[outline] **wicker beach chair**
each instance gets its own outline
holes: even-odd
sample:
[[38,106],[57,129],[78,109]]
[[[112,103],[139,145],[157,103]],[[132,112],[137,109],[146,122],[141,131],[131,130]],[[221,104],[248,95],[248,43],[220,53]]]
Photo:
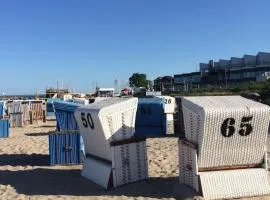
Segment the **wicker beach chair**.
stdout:
[[136,140],[132,138],[135,132],[135,118],[138,102],[137,98],[109,98],[109,99],[94,103],[87,106],[82,106],[75,111],[75,117],[84,140],[86,157],[82,172],[82,176],[98,184],[105,188],[114,187],[140,180],[145,179],[148,177],[146,153],[146,145],[145,140]]
[[186,140],[179,140],[180,171],[179,182],[189,185],[198,192],[201,192],[205,199],[233,198],[250,196],[265,195],[270,193],[270,186],[268,180],[268,174],[266,154],[266,147],[268,127],[270,119],[270,108],[260,103],[237,96],[211,96],[207,97],[186,97],[182,98],[182,106],[184,115],[185,131]]

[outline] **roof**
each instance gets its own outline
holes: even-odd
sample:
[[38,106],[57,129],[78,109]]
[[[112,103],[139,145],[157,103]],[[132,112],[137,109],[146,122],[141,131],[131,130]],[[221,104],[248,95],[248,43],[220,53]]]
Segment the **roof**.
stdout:
[[96,90],[98,91],[114,91],[114,88],[100,88],[98,89]]
[[218,111],[227,110],[239,110],[243,109],[246,110],[250,110],[251,106],[252,108],[261,109],[270,109],[266,105],[257,102],[240,96],[199,96],[197,97],[184,97],[183,100],[183,105],[187,103],[187,104],[201,107],[201,108],[209,110],[220,110]]

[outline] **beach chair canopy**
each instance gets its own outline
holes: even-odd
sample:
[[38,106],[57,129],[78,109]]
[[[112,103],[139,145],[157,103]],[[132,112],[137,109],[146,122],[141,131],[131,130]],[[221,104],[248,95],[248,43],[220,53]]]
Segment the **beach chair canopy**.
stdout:
[[111,153],[110,142],[115,141],[119,141],[129,139],[134,135],[135,131],[135,118],[137,107],[138,98],[110,98],[105,100],[91,104],[87,106],[82,106],[76,109],[75,115],[80,131],[84,141],[86,155],[87,154],[93,155],[111,161]]
[[198,152],[198,166],[204,168],[237,165],[242,165],[259,164],[263,162],[265,152],[270,115],[270,108],[266,105],[238,96],[211,96],[207,97],[182,97],[182,104],[184,116],[185,130],[185,134],[188,141],[190,141],[197,146]]

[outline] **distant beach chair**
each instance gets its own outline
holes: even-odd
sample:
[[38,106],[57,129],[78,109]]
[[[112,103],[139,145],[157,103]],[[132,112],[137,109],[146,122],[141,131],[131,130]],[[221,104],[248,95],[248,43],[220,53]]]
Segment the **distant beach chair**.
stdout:
[[8,138],[9,136],[9,119],[0,119],[0,138]]
[[174,134],[174,115],[176,106],[174,97],[164,96],[159,96],[152,98],[139,98],[138,103],[138,107],[136,115],[135,130],[135,136],[140,137],[158,137],[165,136],[169,134]]

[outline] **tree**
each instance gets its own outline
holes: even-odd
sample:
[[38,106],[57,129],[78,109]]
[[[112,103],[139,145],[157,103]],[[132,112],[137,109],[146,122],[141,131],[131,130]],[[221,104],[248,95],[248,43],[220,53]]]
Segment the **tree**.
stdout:
[[148,86],[149,80],[147,80],[147,78],[146,74],[134,73],[133,73],[131,77],[129,79],[129,83],[130,87],[143,87],[147,88]]
[[270,97],[270,79],[268,79],[268,80],[264,82],[264,87],[262,89],[260,95],[261,93],[262,99],[269,99]]

